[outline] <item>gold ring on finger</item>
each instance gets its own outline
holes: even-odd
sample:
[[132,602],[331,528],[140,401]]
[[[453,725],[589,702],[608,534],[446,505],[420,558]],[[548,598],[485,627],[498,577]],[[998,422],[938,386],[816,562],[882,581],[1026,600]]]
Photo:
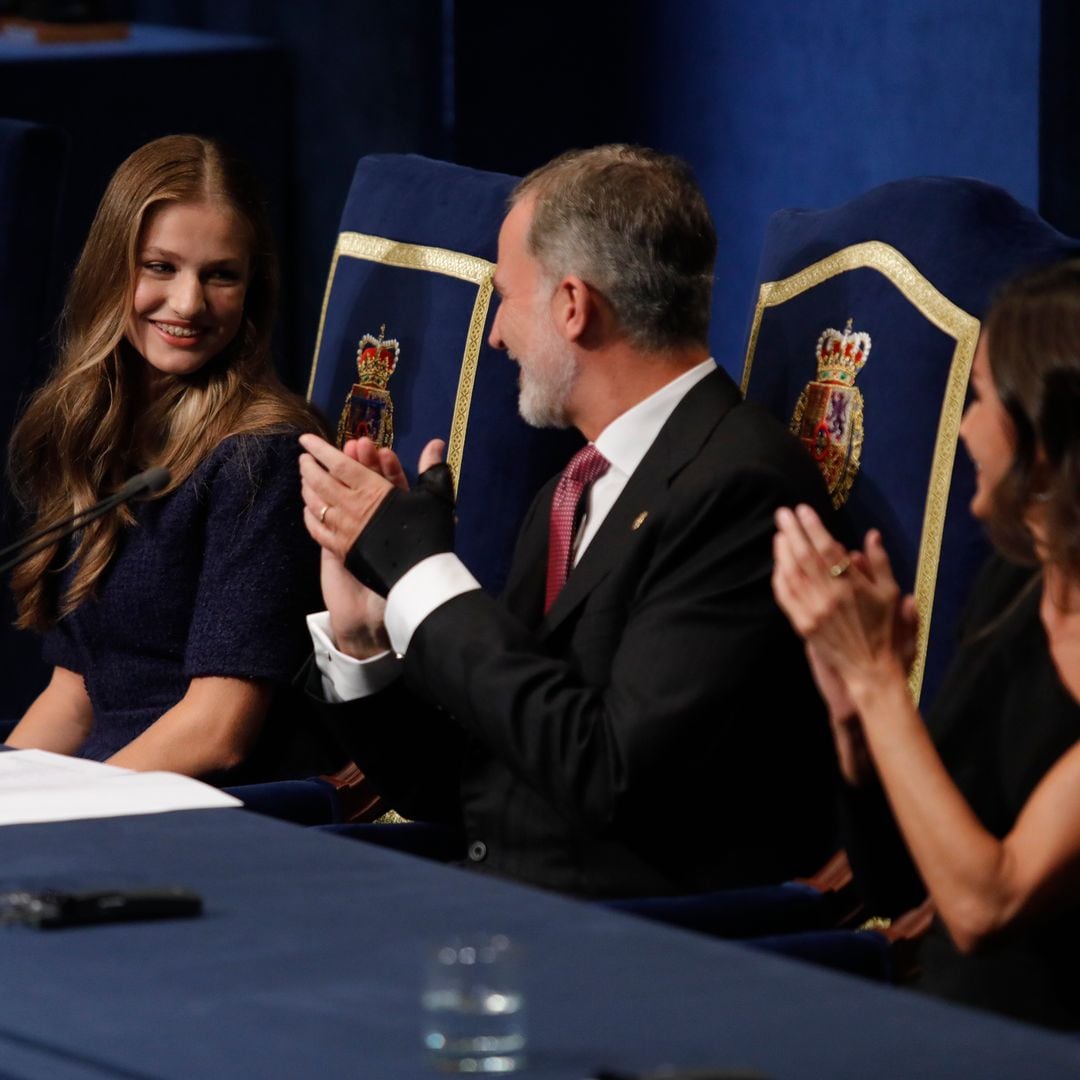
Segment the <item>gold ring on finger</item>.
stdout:
[[320,524],[324,524],[326,516],[330,508],[328,505],[324,505],[321,510],[319,514],[318,519]]
[[828,570],[829,574],[832,578],[839,578],[846,574],[850,568],[851,564],[851,557],[845,556],[842,560],[831,565]]

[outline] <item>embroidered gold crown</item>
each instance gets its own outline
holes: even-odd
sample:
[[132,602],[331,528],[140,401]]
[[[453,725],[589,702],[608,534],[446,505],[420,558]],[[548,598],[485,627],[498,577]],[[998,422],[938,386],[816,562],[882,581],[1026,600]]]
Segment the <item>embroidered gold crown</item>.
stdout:
[[386,388],[396,366],[400,349],[399,342],[395,339],[384,340],[386,325],[382,324],[377,340],[373,335],[367,334],[360,339],[357,356],[359,383],[364,386]]
[[852,319],[848,318],[844,332],[831,328],[825,330],[818,339],[817,352],[818,380],[822,382],[845,386],[853,386],[857,375],[866,361],[871,347],[871,338],[867,332],[852,331]]

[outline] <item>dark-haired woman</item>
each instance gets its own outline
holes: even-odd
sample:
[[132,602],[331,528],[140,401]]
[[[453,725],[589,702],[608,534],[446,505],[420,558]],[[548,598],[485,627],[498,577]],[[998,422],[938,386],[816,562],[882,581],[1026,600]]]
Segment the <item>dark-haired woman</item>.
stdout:
[[89,757],[129,767],[217,777],[257,758],[272,775],[288,765],[269,761],[267,722],[276,683],[287,683],[305,654],[303,614],[317,603],[317,553],[301,525],[296,436],[316,425],[304,402],[281,387],[271,369],[270,338],[276,299],[276,269],[263,209],[246,172],[211,140],[171,135],[141,147],[120,166],[103,197],[67,294],[58,364],[22,416],[11,441],[11,475],[37,529],[90,506],[147,466],[163,466],[171,472],[171,485],[154,500],[118,510],[83,529],[70,547],[57,544],[23,564],[12,577],[21,627],[44,631],[53,677],[7,740],[9,744]]
[[[805,638],[831,711],[838,752],[847,782],[864,792],[851,805],[872,804],[875,784],[880,786],[938,918],[923,946],[921,986],[945,996],[1059,1027],[1080,1028],[1080,928],[1080,590],[1080,263],[1072,262],[1025,276],[1006,288],[989,314],[972,369],[972,397],[960,430],[978,478],[971,508],[986,524],[1000,552],[975,588],[960,647],[925,726],[911,701],[901,654],[912,602],[901,597],[878,533],[869,533],[863,552],[845,552],[806,507],[778,512],[773,591],[797,630]],[[870,846],[871,861],[887,862]],[[902,890],[901,874],[888,885]]]

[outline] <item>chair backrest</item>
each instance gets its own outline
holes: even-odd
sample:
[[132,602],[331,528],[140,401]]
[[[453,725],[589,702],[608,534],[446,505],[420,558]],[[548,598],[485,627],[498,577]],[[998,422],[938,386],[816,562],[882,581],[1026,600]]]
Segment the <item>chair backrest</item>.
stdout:
[[517,415],[517,366],[487,345],[498,231],[515,178],[411,156],[377,155],[359,160],[345,207],[328,280],[308,395],[334,426],[392,438],[392,446],[411,475],[423,445],[433,436],[447,439],[447,458],[457,480],[457,552],[485,587],[496,591],[504,582],[518,525],[539,485],[560,470],[581,440],[572,433],[531,430]]
[[855,538],[872,525],[881,529],[901,585],[915,593],[922,626],[911,687],[926,708],[952,652],[956,624],[973,576],[988,549],[984,534],[968,510],[974,484],[972,465],[956,443],[980,321],[997,287],[1020,271],[1080,252],[1080,244],[1062,235],[1000,188],[967,178],[924,178],[888,183],[833,210],[785,210],[773,215],[767,231],[743,374],[744,392],[790,424],[817,459]]
[[[27,394],[44,380],[49,361],[47,337],[57,313],[60,283],[56,255],[57,223],[66,165],[67,139],[60,129],[9,119],[0,119],[0,338],[3,344],[4,367],[0,388],[0,441],[5,453],[15,420]],[[19,716],[39,690],[44,688],[47,670],[40,658],[40,642],[30,634],[16,632],[11,628],[14,612],[10,594],[5,581],[0,608],[0,654],[5,674],[0,718]],[[5,483],[0,501],[0,547],[14,540],[19,523],[13,501]]]

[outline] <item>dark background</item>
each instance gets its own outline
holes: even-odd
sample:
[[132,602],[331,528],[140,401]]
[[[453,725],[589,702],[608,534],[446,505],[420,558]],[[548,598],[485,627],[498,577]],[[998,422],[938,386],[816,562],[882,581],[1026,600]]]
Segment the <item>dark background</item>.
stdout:
[[[112,0],[108,13],[141,22],[264,39],[277,49],[272,69],[243,57],[203,73],[158,64],[106,92],[90,79],[78,100],[32,87],[25,70],[6,77],[0,61],[0,114],[66,125],[76,143],[58,260],[58,292],[109,173],[127,151],[193,117],[206,133],[227,136],[255,161],[271,192],[287,272],[280,365],[294,387],[305,384],[339,214],[357,158],[372,152],[416,152],[498,171],[521,173],[566,148],[617,140],[638,141],[680,154],[691,162],[708,196],[720,234],[713,341],[718,361],[739,371],[758,253],[766,218],[775,208],[831,206],[886,180],[921,174],[973,175],[1001,185],[1066,231],[1080,233],[1077,48],[1079,15],[1070,0],[993,4],[986,0],[636,0],[568,4],[532,0]],[[79,129],[94,129],[94,140],[79,146]]]

